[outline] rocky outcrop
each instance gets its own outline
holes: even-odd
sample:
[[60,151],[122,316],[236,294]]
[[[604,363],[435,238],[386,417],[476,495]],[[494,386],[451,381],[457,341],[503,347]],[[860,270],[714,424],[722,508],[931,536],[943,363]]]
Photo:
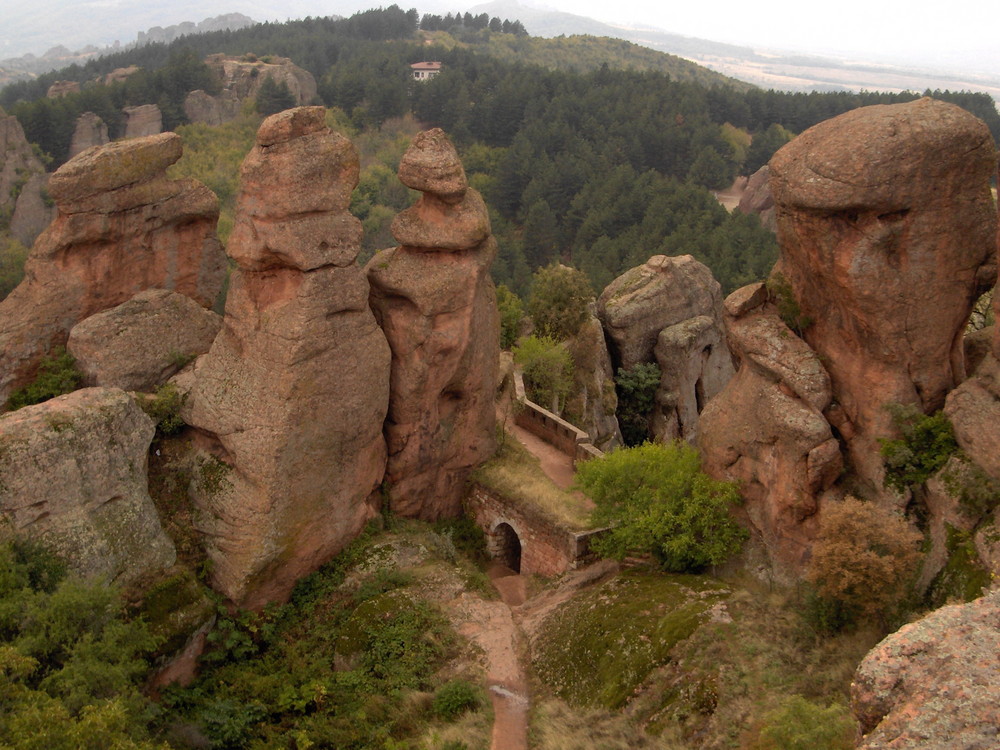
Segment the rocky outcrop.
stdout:
[[86,112],[78,116],[71,142],[68,155],[71,159],[89,147],[104,145],[110,141],[107,126],[99,116],[92,112]]
[[67,349],[76,360],[76,366],[82,372],[84,385],[122,388],[131,391],[151,391],[163,383],[195,357],[208,351],[221,326],[221,317],[184,295],[160,288],[141,292],[123,304],[91,316],[74,326],[69,335]]
[[146,470],[148,448],[155,432],[152,422],[126,393],[116,389],[84,389],[0,416],[0,517],[8,522],[16,534],[42,542],[65,558],[75,573],[124,583],[172,565],[176,556],[173,545],[163,531],[147,489]]
[[0,108],[0,216],[11,216],[15,209],[15,203],[31,178],[44,173],[44,167],[33,151],[25,136],[23,129],[16,118],[8,115]]
[[776,223],[774,201],[769,185],[769,167],[765,165],[752,175],[748,180],[737,208],[745,214],[758,216],[762,225],[772,231],[776,231]]
[[738,481],[745,500],[746,512],[779,578],[793,577],[801,568],[818,528],[817,514],[821,496],[832,487],[844,467],[840,448],[823,413],[832,402],[831,380],[818,356],[782,322],[763,284],[755,284],[733,292],[725,301],[726,321],[730,345],[740,365],[735,375],[715,398],[707,403],[701,415],[698,437],[705,471],[715,478]]
[[191,488],[199,512],[198,527],[207,536],[213,586],[237,604],[255,608],[286,598],[298,578],[318,568],[358,534],[377,507],[368,500],[384,475],[386,452],[382,429],[389,397],[390,352],[368,305],[368,285],[356,262],[361,236],[360,222],[347,211],[359,174],[358,157],[350,141],[326,128],[322,106],[288,110],[266,119],[258,130],[256,144],[243,162],[235,225],[227,250],[238,265],[231,278],[223,326],[209,353],[197,361],[194,386],[184,412],[185,420],[199,431],[200,463]]
[[863,736],[857,747],[865,750],[898,749],[943,750],[955,748],[992,748],[997,746],[1000,723],[1000,671],[996,655],[1000,652],[1000,592],[995,591],[969,604],[946,606],[888,636],[865,657],[855,675],[851,688],[852,708]]
[[697,431],[698,415],[708,400],[716,394],[733,374],[733,367],[722,324],[722,290],[707,267],[689,255],[673,257],[657,255],[615,279],[601,294],[597,303],[598,314],[608,338],[612,359],[616,366],[628,370],[638,365],[656,361],[661,369],[661,382],[657,394],[657,406],[651,418],[652,436],[662,440],[680,438],[693,439]]
[[205,186],[190,179],[169,180],[164,170],[181,156],[181,139],[170,133],[148,138],[116,142],[84,152],[62,166],[51,177],[48,190],[57,207],[57,216],[36,242],[27,260],[25,279],[0,305],[0,401],[6,400],[12,390],[31,379],[41,359],[56,346],[65,344],[71,327],[87,317],[120,304],[147,288],[169,289],[188,296],[207,308],[214,302],[222,284],[225,260],[215,234],[219,201]]
[[68,95],[80,92],[80,84],[75,81],[54,81],[47,90],[46,96],[51,99],[64,97]]
[[265,80],[270,79],[279,84],[286,84],[297,105],[309,105],[317,98],[317,84],[311,73],[295,65],[289,58],[270,56],[261,58],[251,55],[240,57],[230,57],[220,53],[207,56],[205,62],[218,78],[222,91],[214,96],[200,90],[192,92],[186,97],[184,104],[185,113],[192,122],[202,122],[214,125],[233,120],[239,115],[242,103],[247,99],[256,97]]
[[459,515],[467,477],[474,467],[493,454],[495,414],[493,402],[499,346],[495,291],[488,271],[496,250],[485,205],[477,192],[469,187],[455,149],[442,131],[437,128],[417,135],[400,163],[399,176],[404,184],[424,194],[415,205],[396,216],[391,229],[400,246],[374,255],[366,268],[371,285],[371,305],[392,349],[392,386],[385,430],[389,452],[386,476],[392,512],[428,520]]
[[160,134],[163,130],[162,114],[157,104],[147,104],[131,107],[126,107],[122,110],[126,118],[124,138],[137,138]]
[[51,222],[56,213],[55,206],[48,193],[49,174],[35,172],[24,184],[17,198],[10,221],[10,233],[25,246],[30,248],[39,235]]
[[614,373],[602,326],[592,305],[590,313],[577,332],[566,344],[573,362],[574,376],[574,385],[565,407],[566,418],[589,435],[593,444],[602,451],[608,451],[622,444],[621,430],[616,416],[617,400],[614,381]]
[[185,99],[184,104],[185,114],[190,121],[196,123],[203,123],[213,126],[221,125],[234,119],[239,115],[241,108],[241,103],[232,91],[222,91],[219,95],[213,96],[200,89],[189,93]]
[[996,216],[988,182],[996,167],[996,154],[987,125],[959,107],[926,98],[910,103],[861,108],[814,126],[783,147],[772,159],[770,185],[776,203],[781,272],[787,278],[793,303],[807,323],[803,337],[827,364],[838,408],[827,415],[847,443],[852,470],[874,493],[882,488],[882,467],[876,439],[893,434],[887,403],[915,404],[927,414],[943,407],[946,395],[966,377],[961,338],[978,290],[977,272],[991,262],[996,249]]

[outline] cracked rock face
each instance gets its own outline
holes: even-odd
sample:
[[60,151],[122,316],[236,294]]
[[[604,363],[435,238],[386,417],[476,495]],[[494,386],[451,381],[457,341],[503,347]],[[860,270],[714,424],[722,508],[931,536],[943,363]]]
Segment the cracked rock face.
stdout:
[[70,329],[80,320],[123,303],[141,291],[154,288],[171,290],[190,297],[206,308],[211,306],[220,290],[225,270],[224,256],[214,231],[218,217],[218,200],[207,187],[191,179],[170,180],[164,170],[181,156],[181,138],[174,133],[122,141],[86,150],[59,168],[51,177],[48,189],[57,206],[56,218],[38,238],[28,258],[23,281],[0,305],[0,401],[5,401],[12,390],[30,381],[41,359],[56,346],[65,345]]
[[496,252],[485,205],[477,192],[468,186],[455,149],[440,128],[418,134],[400,164],[399,177],[408,187],[424,191],[417,203],[396,217],[392,232],[401,246],[375,254],[366,269],[371,286],[370,303],[392,349],[392,384],[385,430],[389,453],[386,477],[392,511],[405,516],[431,520],[459,515],[468,473],[493,453],[495,417],[493,398],[497,375],[499,323],[489,266]]
[[296,580],[321,566],[355,537],[376,511],[369,498],[385,473],[386,448],[382,432],[389,396],[390,349],[368,305],[369,285],[355,260],[359,247],[360,223],[346,211],[358,176],[358,156],[348,140],[326,127],[323,107],[304,107],[267,117],[241,170],[241,189],[228,250],[239,266],[232,275],[222,329],[207,354],[199,360],[184,419],[200,431],[201,457],[192,488],[213,566],[213,586],[235,602],[252,609],[287,598]]
[[860,108],[812,127],[777,152],[770,164],[770,184],[776,205],[781,272],[786,276],[803,315],[811,321],[803,337],[827,364],[839,410],[835,425],[847,440],[853,469],[874,488],[881,487],[881,461],[876,440],[893,432],[885,403],[912,403],[928,413],[941,408],[948,393],[966,377],[962,343],[965,324],[977,294],[977,272],[992,261],[996,246],[996,215],[988,183],[996,164],[996,154],[987,125],[959,107],[925,98],[911,103]]

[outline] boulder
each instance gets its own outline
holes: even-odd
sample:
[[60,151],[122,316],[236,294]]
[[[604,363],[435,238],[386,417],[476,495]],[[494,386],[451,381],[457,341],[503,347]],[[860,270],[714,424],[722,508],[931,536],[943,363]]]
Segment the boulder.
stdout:
[[124,138],[137,138],[160,134],[163,130],[162,114],[157,104],[148,104],[130,107],[126,107],[122,110],[126,117]]
[[769,168],[766,164],[753,174],[748,180],[737,208],[745,214],[758,216],[763,227],[775,232],[776,226],[774,200],[769,187]]
[[358,179],[358,156],[347,139],[325,127],[323,107],[308,107],[272,115],[261,124],[254,147],[243,163],[234,230],[227,249],[238,265],[232,275],[222,329],[208,353],[196,361],[193,386],[182,415],[198,431],[199,463],[191,489],[212,564],[212,585],[236,604],[254,609],[288,597],[297,579],[317,569],[350,542],[377,511],[371,497],[385,471],[386,448],[382,430],[389,398],[390,351],[368,305],[369,285],[356,263],[360,225],[347,211],[350,193]]
[[239,101],[231,91],[222,91],[219,95],[213,96],[200,89],[190,92],[186,97],[184,103],[184,112],[190,122],[195,123],[203,123],[213,126],[217,126],[235,119],[240,113],[241,105]]
[[223,322],[219,315],[202,307],[189,297],[164,289],[150,289],[142,292],[118,306],[91,316],[74,326],[69,335],[67,349],[75,359],[85,385],[119,388],[132,391],[151,391],[165,382],[196,356],[208,351]]
[[967,380],[949,394],[943,411],[952,424],[957,442],[965,454],[991,477],[1000,481],[1000,362],[991,354],[986,354],[977,369],[975,376]]
[[164,170],[181,156],[180,136],[167,134],[112,143],[83,152],[56,171],[49,181],[49,192],[57,207],[57,216],[37,240],[27,260],[24,280],[0,305],[0,402],[5,401],[11,391],[31,380],[41,359],[54,347],[64,345],[73,326],[93,314],[117,306],[147,288],[169,289],[188,296],[209,308],[219,293],[225,272],[225,260],[214,231],[218,216],[218,200],[204,185],[189,179],[169,180]]
[[761,283],[738,290],[726,299],[726,324],[731,348],[740,365],[735,375],[701,413],[697,437],[705,471],[715,478],[739,482],[745,502],[745,510],[758,540],[762,542],[775,575],[785,580],[799,577],[818,529],[818,512],[822,498],[831,489],[844,468],[840,447],[822,411],[832,403],[831,381],[818,356],[780,320]]
[[997,748],[1000,717],[1000,592],[994,591],[971,603],[944,607],[890,635],[866,655],[855,674],[851,687],[852,710],[859,723],[862,736],[857,747],[866,750],[896,749],[949,750],[956,748]]
[[876,439],[894,434],[886,403],[914,404],[927,414],[943,407],[947,393],[966,378],[962,341],[966,322],[979,291],[979,269],[992,263],[996,248],[996,212],[988,182],[996,167],[996,151],[985,123],[957,106],[925,98],[909,103],[860,108],[812,127],[779,150],[770,162],[770,186],[776,204],[781,273],[787,278],[793,303],[809,323],[803,336],[829,369],[839,415],[829,415],[847,441],[852,469],[873,494],[881,491],[883,469]]
[[117,582],[129,582],[174,564],[175,548],[163,530],[146,485],[147,452],[155,430],[152,422],[126,393],[117,389],[88,388],[0,416],[0,515],[18,535],[44,543],[66,559],[75,574],[100,577]]
[[428,520],[459,516],[467,479],[472,469],[491,455],[495,447],[495,413],[493,399],[497,375],[499,322],[494,287],[488,271],[496,252],[486,208],[477,192],[467,187],[454,148],[441,130],[437,129],[416,136],[401,162],[399,176],[406,186],[425,190],[416,204],[396,218],[392,227],[400,247],[377,253],[365,267],[371,284],[370,303],[392,349],[392,385],[385,429],[389,453],[386,476],[391,510],[405,516]]
[[109,135],[107,126],[99,116],[91,112],[86,112],[78,116],[71,142],[68,155],[71,159],[88,148],[103,145],[109,142]]
[[616,415],[617,403],[613,369],[602,326],[592,305],[588,316],[574,336],[566,344],[574,365],[574,388],[567,400],[564,415],[570,422],[588,433],[593,444],[602,451],[608,451],[623,444],[620,429]]
[[723,327],[721,288],[707,267],[689,255],[673,257],[655,255],[643,264],[624,273],[605,288],[597,302],[597,310],[608,340],[612,360],[620,368],[631,369],[637,365],[656,361],[661,370],[661,382],[656,395],[656,406],[651,417],[651,437],[661,440],[680,438],[692,439],[697,431],[698,415],[708,400],[716,394],[734,373]]
[[30,248],[37,238],[52,221],[56,212],[55,206],[48,193],[49,174],[35,173],[26,182],[18,195],[10,221],[10,233],[25,246]]

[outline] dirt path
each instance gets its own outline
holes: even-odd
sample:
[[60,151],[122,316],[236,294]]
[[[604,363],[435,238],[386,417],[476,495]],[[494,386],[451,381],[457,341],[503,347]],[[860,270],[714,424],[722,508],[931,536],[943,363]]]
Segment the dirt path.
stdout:
[[574,479],[574,472],[573,459],[558,449],[518,425],[511,425],[507,428],[531,453],[539,459],[543,470],[553,483],[562,489],[568,489],[572,486]]

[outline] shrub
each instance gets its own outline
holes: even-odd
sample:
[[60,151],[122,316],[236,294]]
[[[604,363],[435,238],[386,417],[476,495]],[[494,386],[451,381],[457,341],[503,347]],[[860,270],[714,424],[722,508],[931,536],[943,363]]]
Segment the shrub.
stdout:
[[886,486],[902,491],[922,484],[946,464],[950,457],[959,450],[951,424],[943,413],[939,412],[932,415],[925,415],[912,405],[891,404],[886,406],[891,415],[894,424],[901,434],[901,439],[880,439],[881,453],[885,467],[885,482]]
[[452,721],[458,718],[464,712],[478,708],[481,700],[479,692],[477,688],[465,680],[451,680],[438,689],[434,695],[431,706],[432,712],[438,717],[447,721]]
[[531,336],[522,338],[514,348],[514,360],[522,369],[526,389],[530,398],[545,408],[560,412],[572,387],[573,381],[573,368],[572,359],[567,349],[551,338]]
[[846,706],[835,703],[823,708],[796,694],[786,699],[781,706],[765,715],[765,726],[761,733],[759,747],[763,750],[848,750],[854,746],[853,739],[855,725]]
[[538,269],[534,275],[532,287],[527,303],[527,310],[539,335],[561,342],[575,335],[586,318],[588,304],[594,297],[594,292],[585,274],[573,268],[558,264]]
[[683,440],[669,444],[650,443],[620,450],[579,465],[577,476],[580,486],[595,501],[594,523],[613,527],[595,541],[593,547],[599,554],[620,559],[630,553],[648,553],[653,555],[665,570],[672,572],[691,572],[722,562],[740,549],[749,534],[730,517],[730,508],[741,500],[735,484],[713,480],[701,471],[699,453]]
[[791,284],[781,272],[775,272],[767,279],[766,286],[768,291],[777,308],[778,313],[783,322],[799,336],[813,323],[812,318],[803,314],[799,303],[795,297]]
[[630,369],[619,368],[615,381],[617,387],[618,401],[617,415],[624,443],[629,446],[636,446],[649,439],[649,419],[655,404],[655,395],[660,382],[661,371],[657,363],[642,363]]
[[41,362],[36,378],[33,382],[13,392],[8,399],[7,406],[8,410],[14,410],[30,405],[41,403],[57,396],[72,392],[78,388],[83,376],[75,365],[75,360],[64,348],[60,347],[53,351],[52,355]]
[[497,288],[497,303],[499,312],[500,332],[500,348],[508,351],[516,342],[519,332],[521,320],[523,316],[523,306],[520,298],[505,285],[501,283]]
[[910,527],[902,517],[874,504],[847,497],[843,502],[825,504],[820,521],[820,528],[806,572],[806,579],[815,585],[819,596],[843,608],[842,622],[847,623],[859,618],[884,616],[889,606],[898,601],[918,562],[921,535]]
[[168,383],[158,387],[154,398],[140,401],[141,408],[154,421],[158,435],[167,436],[176,434],[186,425],[180,416],[180,410],[186,398],[186,394],[181,394],[173,383]]

